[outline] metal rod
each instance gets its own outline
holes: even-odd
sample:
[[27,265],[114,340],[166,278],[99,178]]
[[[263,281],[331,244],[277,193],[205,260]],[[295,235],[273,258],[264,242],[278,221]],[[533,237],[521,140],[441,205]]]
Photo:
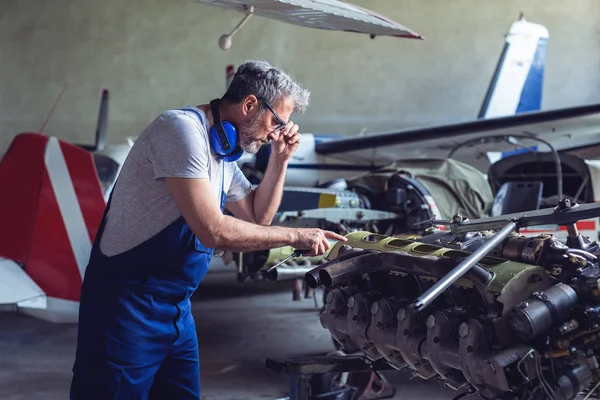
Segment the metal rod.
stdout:
[[487,254],[491,250],[509,235],[513,231],[517,228],[516,222],[509,222],[490,239],[484,244],[476,250],[467,258],[453,269],[423,294],[416,299],[414,306],[419,312],[430,304],[450,286],[461,277]]
[[[270,271],[267,275],[268,278],[274,281],[286,281],[299,279],[304,280],[306,273],[314,269],[314,265],[308,266],[294,266],[278,267]],[[312,289],[308,285],[307,288]]]
[[302,256],[305,251],[300,250],[296,249],[288,256],[279,262],[268,269],[267,269],[266,273],[270,273],[272,270],[288,261],[293,258],[296,258]]
[[313,374],[306,374],[292,373],[289,380],[290,382],[290,393],[289,400],[305,400],[309,399],[311,392],[311,386],[310,382]]
[[589,392],[582,400],[587,400],[600,385],[600,382],[598,382]]

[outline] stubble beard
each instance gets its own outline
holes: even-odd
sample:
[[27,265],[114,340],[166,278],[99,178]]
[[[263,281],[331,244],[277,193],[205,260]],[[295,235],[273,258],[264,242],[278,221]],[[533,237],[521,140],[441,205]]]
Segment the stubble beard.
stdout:
[[240,147],[247,153],[252,154],[256,154],[259,150],[263,143],[260,138],[258,133],[259,125],[259,121],[260,115],[256,114],[252,119],[244,120],[242,123],[238,134]]

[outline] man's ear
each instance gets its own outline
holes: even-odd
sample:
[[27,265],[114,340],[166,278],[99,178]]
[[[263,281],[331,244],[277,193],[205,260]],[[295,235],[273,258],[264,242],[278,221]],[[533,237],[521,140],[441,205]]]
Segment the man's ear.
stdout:
[[258,98],[254,95],[249,95],[243,100],[242,105],[242,112],[246,117],[246,115],[255,113],[259,108],[259,102]]

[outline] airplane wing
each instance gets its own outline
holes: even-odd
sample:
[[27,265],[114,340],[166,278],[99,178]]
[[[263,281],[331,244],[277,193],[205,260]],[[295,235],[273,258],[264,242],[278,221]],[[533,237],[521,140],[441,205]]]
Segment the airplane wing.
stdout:
[[253,14],[280,21],[305,27],[329,30],[344,31],[368,34],[375,36],[388,36],[406,38],[424,39],[421,35],[388,18],[363,8],[336,0],[194,0],[201,3],[241,12],[247,14]]
[[[322,140],[314,145],[316,153],[322,155],[358,164],[383,165],[402,159],[413,158],[446,158],[459,153],[466,154],[471,158],[484,155],[488,152],[502,152],[518,149],[520,146],[545,146],[534,138],[539,138],[549,142],[558,150],[565,149],[577,145],[600,142],[600,103],[595,104],[544,111],[533,111],[510,116],[475,120],[444,125],[420,127],[385,133],[372,134],[344,139]],[[519,140],[517,145],[506,140],[511,136]]]

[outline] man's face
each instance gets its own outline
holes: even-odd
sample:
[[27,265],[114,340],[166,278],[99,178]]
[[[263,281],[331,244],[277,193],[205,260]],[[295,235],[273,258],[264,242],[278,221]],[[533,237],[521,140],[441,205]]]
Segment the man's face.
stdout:
[[[280,135],[285,131],[287,120],[288,122],[293,109],[293,102],[289,100],[283,99],[275,106],[258,99],[254,98],[242,103],[243,110],[241,123],[237,126],[240,147],[246,152],[252,154],[256,154],[261,146],[270,142],[279,140]],[[262,105],[265,109],[262,114],[257,113]]]

